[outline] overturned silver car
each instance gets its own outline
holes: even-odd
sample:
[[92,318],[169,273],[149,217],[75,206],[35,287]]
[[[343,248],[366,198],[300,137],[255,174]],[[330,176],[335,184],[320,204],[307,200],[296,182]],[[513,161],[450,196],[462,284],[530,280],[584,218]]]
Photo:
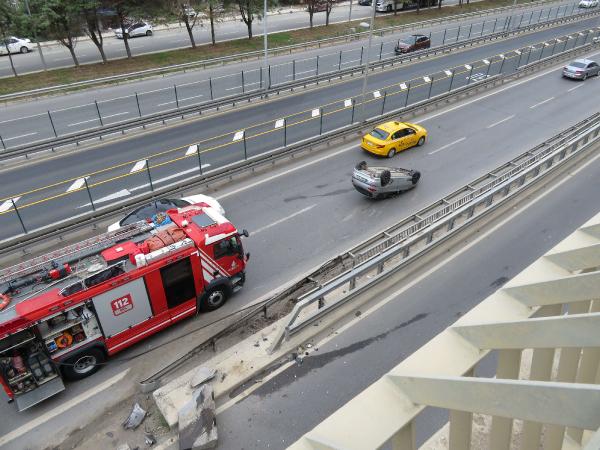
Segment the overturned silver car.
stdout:
[[418,182],[421,175],[419,171],[399,168],[379,167],[369,167],[364,160],[355,166],[352,177],[352,183],[356,190],[367,197],[374,198],[383,198],[398,194],[404,191],[414,188]]

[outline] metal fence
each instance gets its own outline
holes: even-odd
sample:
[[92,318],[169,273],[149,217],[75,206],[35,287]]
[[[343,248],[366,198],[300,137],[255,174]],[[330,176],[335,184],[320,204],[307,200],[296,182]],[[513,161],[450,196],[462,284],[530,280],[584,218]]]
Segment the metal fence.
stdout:
[[[237,73],[174,85],[170,87],[144,92],[136,92],[131,95],[105,100],[98,100],[82,105],[56,110],[48,110],[39,114],[0,121],[0,150],[13,149],[30,144],[121,123],[167,111],[180,110],[197,105],[206,105],[206,109],[211,108],[210,103],[220,99],[231,98],[279,86],[295,81],[308,79],[325,74],[333,74],[348,69],[359,68],[366,63],[366,48],[362,45],[354,49],[307,58],[293,60],[285,63],[241,71]],[[465,42],[477,37],[494,36],[500,32],[526,30],[538,24],[558,22],[562,19],[599,14],[595,11],[580,12],[576,5],[569,4],[523,13],[519,16],[511,16],[435,31],[429,33],[433,48],[432,54],[438,52],[436,48],[455,43]],[[396,40],[383,41],[370,53],[369,62],[380,62],[394,57]],[[430,52],[419,52],[419,57],[426,56]]]
[[[204,60],[196,61],[119,75],[54,86],[10,94],[0,95],[0,101],[7,101],[30,96],[53,93],[76,88],[87,87],[110,82],[116,82],[145,77],[197,69],[237,62],[263,58],[264,52],[260,50]],[[541,0],[532,2],[459,14],[402,25],[381,28],[376,30],[375,34],[382,37],[387,34],[419,29],[431,26],[473,18],[492,15],[515,10],[534,7],[551,3],[561,3],[554,0]],[[292,45],[269,48],[269,55],[274,56],[330,46],[345,42],[362,39],[369,33],[360,31],[359,33],[349,33],[329,38]]]
[[191,145],[161,152],[140,160],[134,160],[57,182],[51,185],[4,197],[0,201],[0,239],[7,239],[62,220],[83,215],[127,197],[157,191],[179,179],[221,173],[229,167],[257,160],[275,153],[303,146],[321,138],[347,132],[356,123],[368,118],[367,123],[374,123],[384,117],[391,117],[428,103],[428,99],[435,99],[461,92],[473,83],[514,74],[519,68],[536,61],[550,59],[555,55],[568,55],[591,48],[589,42],[600,33],[600,28],[569,35],[546,42],[449,69],[420,78],[397,83],[371,91],[364,100],[360,95],[340,100],[249,127],[204,140]]
[[[355,257],[356,266],[299,299],[285,325],[280,328],[277,338],[273,340],[271,351],[275,350],[283,340],[327,314],[334,309],[385,279],[448,238],[470,222],[492,211],[504,202],[539,180],[566,161],[592,147],[600,140],[600,113],[597,113],[571,129],[569,133],[562,133],[550,144],[532,154],[528,151],[515,160],[498,168],[495,172],[504,172],[476,189],[471,182],[463,188],[466,194],[436,211],[427,215],[422,212],[417,213],[415,223],[391,238],[394,245],[385,245]],[[428,209],[436,209],[434,205]]]

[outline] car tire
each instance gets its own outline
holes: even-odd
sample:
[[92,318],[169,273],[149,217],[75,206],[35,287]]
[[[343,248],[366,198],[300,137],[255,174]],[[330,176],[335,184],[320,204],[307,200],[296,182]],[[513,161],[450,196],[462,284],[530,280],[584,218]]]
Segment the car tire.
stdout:
[[412,184],[415,185],[417,184],[420,179],[421,175],[422,174],[418,171],[413,171],[411,179]]
[[354,167],[358,170],[365,170],[367,168],[367,164],[366,161],[361,161]]
[[380,175],[381,186],[383,187],[388,185],[390,183],[391,179],[391,174],[389,170],[383,170]]
[[204,294],[200,305],[200,309],[205,312],[213,311],[219,308],[224,305],[230,296],[231,292],[227,285],[221,284],[211,288]]
[[105,353],[100,349],[96,347],[93,347],[80,352],[76,355],[66,360],[62,368],[63,375],[69,380],[74,381],[82,379],[94,373],[100,369],[101,365],[106,359]]
[[588,77],[587,73],[585,73],[582,79],[582,81],[585,81]]
[[392,148],[387,154],[388,159],[389,158],[393,158],[395,156],[396,152],[396,150]]
[[150,37],[151,35],[152,37],[153,32],[151,30],[147,30],[146,32],[146,36]]
[[419,145],[419,147],[424,145],[425,141],[426,140],[424,136],[423,136],[418,140],[417,145],[418,147]]
[[29,52],[29,50],[26,46],[22,46],[20,49],[20,53],[25,54]]

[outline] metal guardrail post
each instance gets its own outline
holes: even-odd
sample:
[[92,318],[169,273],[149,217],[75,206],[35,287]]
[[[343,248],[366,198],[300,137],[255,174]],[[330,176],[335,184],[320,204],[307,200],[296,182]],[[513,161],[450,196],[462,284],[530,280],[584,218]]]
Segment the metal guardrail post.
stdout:
[[15,199],[11,199],[11,202],[14,209],[16,213],[23,230],[24,233],[27,233],[27,229],[25,226],[19,211],[14,200]]
[[386,101],[387,95],[387,89],[384,93],[382,105],[381,114],[382,115],[384,114]]
[[199,172],[201,176],[202,174],[202,165],[201,158],[200,145],[198,144],[196,144],[196,151],[198,160],[199,168]]
[[1,135],[0,136],[0,143],[1,143],[4,150],[6,149],[6,146],[4,141]]
[[[211,100],[214,100],[213,90],[212,81],[212,77],[209,77],[209,82],[210,96]],[[262,87],[262,67],[260,71],[261,75],[261,89]]]
[[242,70],[241,73],[241,79],[242,93],[245,93],[245,83],[244,70]]
[[94,100],[94,101],[98,115],[99,121],[101,126],[104,126],[103,122],[99,108],[99,106],[97,100]]
[[96,210],[95,205],[93,201],[90,189],[87,181],[87,177],[83,177],[83,178],[85,185],[86,190],[89,198],[92,209],[94,211]]
[[150,170],[149,160],[147,158],[146,161],[146,165],[147,173],[149,181],[151,191],[154,191],[154,188]]
[[140,105],[138,94],[136,91],[135,94],[136,101],[139,117],[143,117],[142,116]]
[[51,115],[51,113],[48,109],[47,113],[52,129],[54,133],[55,137],[58,137],[56,129]]
[[176,104],[176,108],[179,109],[179,102],[177,89],[177,85],[175,83],[174,86],[174,92]]

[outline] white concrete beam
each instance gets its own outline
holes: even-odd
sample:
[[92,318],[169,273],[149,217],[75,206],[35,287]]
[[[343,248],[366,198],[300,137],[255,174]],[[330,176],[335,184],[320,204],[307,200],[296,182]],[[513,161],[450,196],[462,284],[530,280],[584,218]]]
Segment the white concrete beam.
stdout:
[[543,423],[580,427],[586,429],[596,429],[600,427],[600,386],[585,384],[516,380],[487,379],[466,377],[417,377],[388,375],[414,403],[442,408],[475,412],[490,415],[515,418]]
[[591,347],[600,347],[600,313],[588,313],[584,314],[537,318],[499,323],[490,323],[459,326],[453,326],[452,330],[458,333],[474,345],[481,349],[513,349]]
[[579,248],[577,248],[558,253],[548,254],[543,256],[558,265],[572,272],[576,271],[600,266],[600,243],[595,243],[597,244]]

